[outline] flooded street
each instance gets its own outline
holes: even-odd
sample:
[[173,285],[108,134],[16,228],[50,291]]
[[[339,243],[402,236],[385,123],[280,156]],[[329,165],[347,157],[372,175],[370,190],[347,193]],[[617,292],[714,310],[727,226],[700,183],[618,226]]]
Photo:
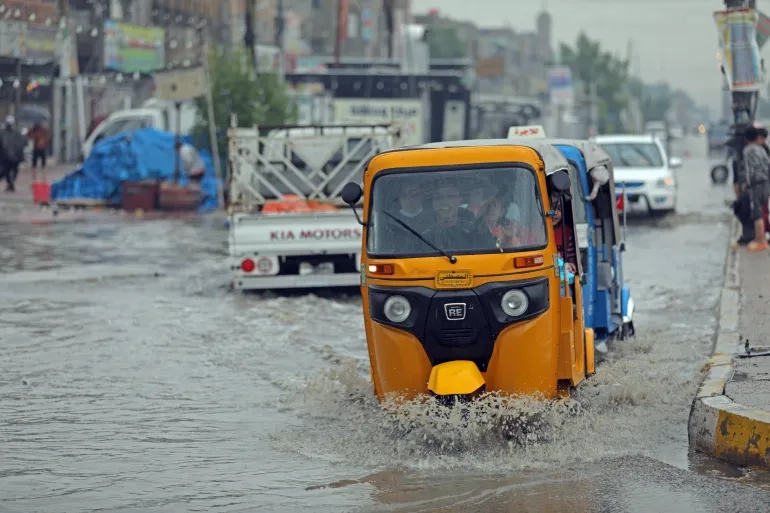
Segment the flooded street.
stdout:
[[370,388],[360,297],[339,294],[244,295],[228,291],[229,274],[225,260],[226,236],[221,220],[171,221],[117,220],[113,214],[96,214],[78,222],[0,223],[0,511],[19,512],[347,511],[708,512],[719,510],[756,513],[769,510],[770,480],[765,476],[745,473],[688,453],[686,418],[713,340],[730,218],[724,200],[727,188],[710,185],[704,139],[691,139],[686,147],[692,154],[680,171],[679,214],[658,222],[635,221],[629,229],[625,272],[635,298],[637,339],[614,347],[608,361],[577,393],[578,413],[520,404],[547,419],[547,439],[521,447],[507,445],[484,429],[485,404],[478,405],[469,426],[432,427],[420,410],[407,408],[392,417],[379,410]]

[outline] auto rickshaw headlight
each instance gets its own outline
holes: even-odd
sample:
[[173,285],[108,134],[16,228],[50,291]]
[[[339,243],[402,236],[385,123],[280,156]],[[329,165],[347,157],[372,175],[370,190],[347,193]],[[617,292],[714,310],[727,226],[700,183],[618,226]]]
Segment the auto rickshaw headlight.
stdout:
[[529,300],[526,294],[522,291],[517,289],[507,291],[502,297],[501,308],[505,314],[512,317],[517,317],[523,315],[527,310],[529,306]]
[[387,299],[384,305],[384,314],[389,321],[396,323],[400,323],[406,321],[411,312],[411,306],[409,302],[404,296],[394,295]]

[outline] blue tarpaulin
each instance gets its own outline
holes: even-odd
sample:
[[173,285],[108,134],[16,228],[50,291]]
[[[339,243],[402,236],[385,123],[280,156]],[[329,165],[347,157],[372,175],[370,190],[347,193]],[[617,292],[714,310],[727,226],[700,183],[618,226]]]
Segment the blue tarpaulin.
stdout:
[[[134,182],[146,180],[172,181],[175,167],[175,135],[170,133],[154,129],[142,129],[122,133],[103,140],[96,144],[81,168],[77,170],[51,185],[51,201],[85,198],[105,201],[111,204],[119,204],[121,200],[121,187],[123,182]],[[200,183],[202,198],[199,212],[216,209],[218,205],[218,193],[219,181],[216,174],[211,155],[207,150],[198,150],[205,167],[205,173]],[[178,183],[183,185],[189,182],[189,178],[182,172]],[[191,136],[186,136],[181,139],[186,144],[192,144]]]

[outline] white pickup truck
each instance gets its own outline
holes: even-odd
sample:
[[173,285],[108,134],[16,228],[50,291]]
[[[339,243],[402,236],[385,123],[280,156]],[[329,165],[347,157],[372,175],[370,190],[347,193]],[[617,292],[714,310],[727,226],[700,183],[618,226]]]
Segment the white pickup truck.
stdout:
[[229,252],[234,288],[238,290],[254,290],[356,286],[360,283],[361,240],[362,230],[351,211],[339,198],[342,188],[350,181],[362,182],[364,170],[372,157],[381,152],[401,145],[400,130],[396,125],[339,126],[331,126],[274,128],[261,136],[258,128],[230,128],[228,135],[230,167],[229,190]]

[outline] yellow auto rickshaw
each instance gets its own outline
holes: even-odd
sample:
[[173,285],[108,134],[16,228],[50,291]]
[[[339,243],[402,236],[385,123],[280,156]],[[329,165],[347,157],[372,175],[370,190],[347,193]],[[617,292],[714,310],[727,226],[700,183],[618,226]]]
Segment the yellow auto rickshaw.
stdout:
[[[554,225],[571,206],[570,166],[558,149],[536,141],[521,143],[502,139],[434,143],[385,152],[374,157],[365,171],[363,185],[348,183],[342,191],[343,200],[350,205],[363,228],[361,286],[366,335],[375,394],[380,401],[392,396],[409,399],[425,393],[452,400],[473,398],[486,392],[540,396],[545,399],[568,397],[570,389],[594,372],[593,331],[584,327],[579,262],[568,273],[556,247],[575,239],[574,226],[561,230],[561,241],[556,240]],[[363,220],[354,208],[363,200]]]

